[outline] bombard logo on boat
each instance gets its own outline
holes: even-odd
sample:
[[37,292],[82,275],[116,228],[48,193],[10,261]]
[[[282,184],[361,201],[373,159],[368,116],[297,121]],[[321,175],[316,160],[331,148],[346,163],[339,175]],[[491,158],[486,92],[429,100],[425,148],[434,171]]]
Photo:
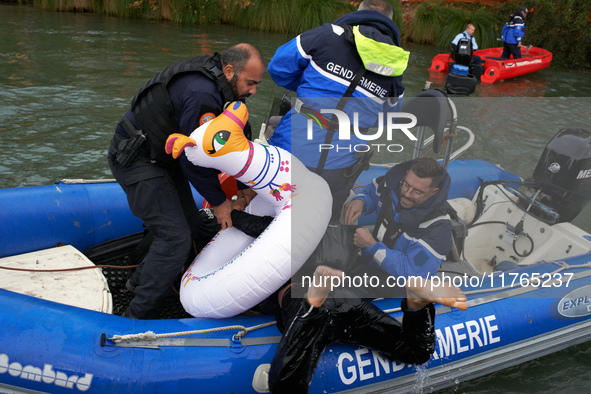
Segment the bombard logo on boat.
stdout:
[[[435,351],[432,356],[432,360],[449,359],[457,359],[453,356],[463,357],[463,353],[473,351],[477,352],[484,348],[495,346],[502,341],[496,315],[487,315],[480,318],[438,328],[435,330],[437,341]],[[337,364],[340,381],[346,385],[350,385],[358,381],[362,381],[396,373],[408,367],[410,373],[414,366],[394,361],[390,361],[379,353],[368,348],[363,347],[351,352],[343,352],[339,355]],[[392,376],[383,377],[391,380]]]
[[553,317],[563,320],[583,317],[591,315],[591,285],[587,285],[575,289],[553,303],[550,312]]
[[52,385],[72,389],[76,389],[80,391],[86,391],[90,388],[94,374],[85,373],[84,378],[77,375],[68,376],[66,373],[54,370],[52,364],[44,364],[42,368],[31,365],[24,365],[17,361],[11,361],[6,353],[0,353],[0,375],[7,373],[9,375],[15,378]]

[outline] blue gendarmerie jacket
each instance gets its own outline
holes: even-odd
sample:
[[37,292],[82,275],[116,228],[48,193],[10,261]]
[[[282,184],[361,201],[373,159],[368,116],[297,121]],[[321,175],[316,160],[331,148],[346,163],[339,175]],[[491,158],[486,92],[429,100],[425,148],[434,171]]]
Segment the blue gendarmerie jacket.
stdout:
[[388,248],[384,242],[377,242],[373,245],[362,250],[362,255],[372,258],[371,264],[376,264],[390,275],[407,277],[418,276],[425,278],[430,278],[435,275],[442,261],[450,251],[452,247],[452,241],[451,222],[449,213],[452,209],[447,202],[447,197],[451,182],[450,176],[446,173],[439,192],[415,209],[410,210],[399,208],[400,183],[412,165],[411,161],[397,165],[388,171],[384,177],[376,178],[372,183],[367,185],[355,198],[364,201],[364,214],[382,210],[380,197],[382,193],[390,193],[392,197],[394,219],[401,227],[402,234],[397,238],[393,248]]
[[519,14],[513,14],[510,19],[505,25],[502,32],[502,39],[504,43],[511,44],[517,44],[521,42],[524,35],[525,23],[523,17]]
[[[269,73],[277,85],[296,92],[299,99],[314,110],[334,108],[346,91],[358,71],[363,65],[353,44],[345,38],[341,24],[358,25],[361,33],[372,40],[398,46],[400,42],[399,30],[394,22],[376,10],[363,10],[348,14],[330,24],[325,24],[301,34],[289,42],[278,48],[268,66]],[[355,104],[347,104],[343,111],[349,112],[349,105],[359,106],[354,110],[360,114],[359,127],[368,127],[376,124],[376,113],[399,111],[404,91],[402,76],[390,77],[366,71],[352,95],[355,99]],[[307,118],[293,110],[281,120],[269,142],[293,153],[308,167],[316,168],[320,157],[319,145],[325,142],[326,130],[314,124],[313,138],[308,140],[307,127]],[[351,135],[349,140],[340,141],[337,132],[333,139],[334,149],[330,151],[324,168],[329,169],[345,168],[356,162],[355,153],[350,147],[369,142]]]

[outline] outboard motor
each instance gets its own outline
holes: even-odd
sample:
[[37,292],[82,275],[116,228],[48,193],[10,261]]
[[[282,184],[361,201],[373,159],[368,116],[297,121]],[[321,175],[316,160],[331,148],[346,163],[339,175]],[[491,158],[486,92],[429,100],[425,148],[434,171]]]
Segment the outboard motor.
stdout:
[[574,126],[565,128],[559,131],[547,144],[530,180],[540,185],[541,189],[539,200],[543,204],[555,210],[558,214],[558,222],[570,222],[582,211],[591,198],[591,128]]
[[461,38],[453,49],[451,56],[455,63],[461,65],[469,66],[473,56],[473,52],[472,47],[471,40],[466,38]]
[[455,64],[452,67],[446,79],[444,89],[448,94],[469,95],[475,91],[478,81],[475,76],[469,73],[469,67],[464,65]]
[[451,60],[452,58],[455,63],[450,62],[450,72],[446,80],[444,89],[448,94],[469,95],[475,91],[478,80],[475,76],[469,73],[470,65],[473,55],[472,44],[470,39],[466,38],[461,38],[456,45],[452,45]]

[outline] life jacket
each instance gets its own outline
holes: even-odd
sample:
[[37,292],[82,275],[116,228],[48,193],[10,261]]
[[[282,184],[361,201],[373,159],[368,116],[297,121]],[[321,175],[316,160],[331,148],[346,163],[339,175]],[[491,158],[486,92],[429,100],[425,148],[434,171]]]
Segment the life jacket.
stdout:
[[[386,188],[384,182],[383,176],[376,179],[380,193],[380,198],[381,206],[372,235],[377,240],[385,244],[390,249],[392,249],[401,235],[405,232],[411,232],[411,237],[416,229],[408,228],[404,228],[405,224],[396,220],[395,216],[393,200],[390,189]],[[453,219],[457,217],[457,213],[447,201],[443,201],[439,206],[427,214],[420,222],[421,223],[428,221],[447,214]]]
[[[353,26],[345,23],[338,25],[343,28],[344,36],[353,46],[356,50],[362,65],[355,75],[338,104],[336,110],[342,111],[347,103],[347,99],[352,96],[354,91],[365,74],[366,69],[376,74],[388,77],[394,77],[401,76],[408,66],[410,52],[403,50],[395,38],[395,45],[382,42],[376,41],[362,34],[358,25]],[[332,142],[334,134],[339,128],[338,123],[333,119],[324,119],[327,126],[327,133],[324,142],[324,146],[328,145]],[[325,148],[322,152],[316,167],[316,173],[322,175],[329,152]],[[314,118],[314,114],[308,115],[304,112],[298,111],[305,116]]]
[[406,51],[400,47],[397,42],[393,45],[374,40],[362,34],[358,25],[353,26],[345,24],[341,24],[345,31],[345,36],[355,47],[365,69],[380,75],[392,77],[401,76],[408,66],[410,52]]
[[173,119],[174,109],[172,101],[167,89],[169,82],[176,76],[186,73],[200,73],[215,82],[223,103],[230,102],[234,99],[231,87],[222,71],[215,63],[221,63],[219,52],[211,56],[203,56],[182,60],[173,64],[156,74],[136,95],[132,101],[131,109],[151,148],[150,159],[166,167],[175,167],[178,162],[165,152],[164,147],[168,137],[179,130],[179,122]]
[[463,38],[459,39],[454,49],[452,56],[456,64],[464,65],[468,67],[473,56],[472,43],[470,38]]
[[501,41],[511,44],[517,43],[518,41],[515,36],[517,34],[523,29],[524,25],[524,20],[522,16],[519,12],[516,12],[510,16],[508,21],[503,27],[501,34]]
[[501,39],[504,43],[506,41],[508,29],[508,23],[505,23],[502,29],[501,35]]

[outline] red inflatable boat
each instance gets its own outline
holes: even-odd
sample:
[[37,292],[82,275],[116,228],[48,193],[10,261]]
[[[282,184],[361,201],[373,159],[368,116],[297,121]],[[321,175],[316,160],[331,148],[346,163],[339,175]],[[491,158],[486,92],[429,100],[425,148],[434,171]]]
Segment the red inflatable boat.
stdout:
[[[484,71],[481,77],[481,82],[486,83],[493,83],[498,80],[502,80],[511,78],[534,72],[545,68],[549,66],[552,60],[552,53],[544,49],[536,47],[521,47],[522,56],[523,55],[521,59],[516,60],[512,58],[508,59],[501,59],[501,55],[503,51],[502,47],[493,48],[478,50],[474,51],[474,55],[478,55],[484,62]],[[432,61],[429,71],[438,72],[448,72],[450,68],[454,63],[450,57],[450,53],[443,53],[435,56]]]

